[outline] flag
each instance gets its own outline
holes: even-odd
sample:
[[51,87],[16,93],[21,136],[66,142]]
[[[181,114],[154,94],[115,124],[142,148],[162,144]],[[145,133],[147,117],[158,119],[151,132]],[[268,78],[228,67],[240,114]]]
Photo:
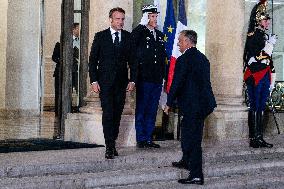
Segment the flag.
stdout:
[[168,94],[172,83],[176,61],[176,60],[181,54],[181,52],[179,50],[178,45],[177,47],[179,33],[183,30],[187,29],[187,22],[185,9],[184,0],[180,0],[179,3],[179,8],[178,6],[179,12],[177,26],[176,28],[174,41],[172,49],[172,52],[170,60],[170,64],[168,74],[167,84],[166,89],[166,91]]
[[[175,36],[176,25],[175,18],[174,10],[172,0],[167,0],[166,14],[163,28],[164,38],[166,53],[167,53],[166,68],[165,73],[167,73],[168,73],[169,67],[169,61],[172,54],[173,45]],[[162,109],[165,107],[167,99],[167,95],[164,90],[162,90],[160,98],[159,104]],[[165,86],[163,87],[166,87],[166,80],[164,84]],[[166,74],[166,78],[167,78],[167,74]]]
[[165,18],[163,30],[164,36],[165,45],[167,56],[167,58],[169,61],[172,54],[173,47],[175,36],[176,30],[176,26],[174,10],[172,0],[167,0],[166,16]]

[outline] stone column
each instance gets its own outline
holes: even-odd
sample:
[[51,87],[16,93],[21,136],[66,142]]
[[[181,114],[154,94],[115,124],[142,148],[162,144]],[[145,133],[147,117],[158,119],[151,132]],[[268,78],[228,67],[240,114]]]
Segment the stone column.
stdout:
[[40,0],[18,0],[14,1],[9,1],[8,8],[8,24],[7,43],[10,45],[7,45],[6,84],[6,108],[15,111],[25,114],[29,114],[38,115],[40,111],[40,95],[41,91],[40,86],[40,69],[41,64],[40,56],[41,48],[40,43],[41,35]]
[[7,39],[7,18],[8,4],[8,0],[0,0],[0,50],[1,48],[0,55],[0,71],[1,69],[0,78],[0,85],[3,87],[0,87],[0,107],[1,109],[5,107],[5,87],[4,87],[6,84],[6,57]]
[[207,13],[206,48],[206,54],[211,63],[211,79],[212,85],[218,106],[216,110],[210,116],[207,121],[207,126],[205,130],[205,137],[211,139],[223,140],[226,139],[238,139],[247,137],[248,133],[246,108],[243,104],[242,89],[243,74],[242,72],[243,66],[242,55],[243,57],[244,35],[244,15],[245,5],[243,0],[215,0],[213,1],[207,1]]
[[41,75],[42,65],[41,54],[42,50],[41,43],[42,19],[41,5],[42,0],[0,0],[0,44],[1,50],[0,54],[1,78],[1,88],[0,97],[1,95],[0,117],[1,121],[0,126],[1,130],[0,135],[0,140],[7,139],[13,139],[47,137],[42,135],[41,123],[44,123],[40,118],[42,87],[42,80]]
[[[104,140],[102,124],[102,113],[100,105],[100,100],[98,94],[93,93],[89,93],[85,99],[87,105],[79,109],[81,113],[69,114],[65,123],[65,135],[64,139],[70,141],[82,142],[89,143],[104,144]],[[95,33],[104,29],[108,28],[110,26],[108,14],[110,9],[118,6],[122,8],[126,11],[125,20],[125,25],[124,29],[130,31],[132,30],[133,14],[133,1],[129,0],[112,0],[108,1],[102,0],[90,0],[90,22],[89,30],[90,28],[89,49],[91,47]],[[127,93],[126,102],[123,113],[121,121],[120,128],[119,137],[117,141],[117,146],[131,146],[135,145],[136,139],[135,139],[134,116],[134,100],[133,93]]]

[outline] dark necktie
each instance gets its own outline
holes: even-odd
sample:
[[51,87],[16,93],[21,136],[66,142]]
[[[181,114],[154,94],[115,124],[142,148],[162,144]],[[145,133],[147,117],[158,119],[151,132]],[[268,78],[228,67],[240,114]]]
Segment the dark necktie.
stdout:
[[119,39],[118,32],[115,32],[115,36],[114,43],[115,46],[119,46]]

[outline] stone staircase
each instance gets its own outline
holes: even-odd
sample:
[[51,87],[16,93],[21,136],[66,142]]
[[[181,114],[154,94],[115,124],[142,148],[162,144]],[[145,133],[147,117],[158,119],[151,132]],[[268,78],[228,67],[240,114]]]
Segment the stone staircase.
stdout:
[[118,149],[120,156],[113,160],[104,160],[104,148],[84,149],[53,151],[21,153],[0,154],[0,188],[11,189],[34,189],[38,188],[63,189],[93,189],[97,188],[112,189],[116,188],[123,189],[158,189],[171,188],[175,189],[182,188],[253,188],[283,188],[284,184],[284,139],[283,135],[279,135],[272,139],[275,146],[271,149],[253,149],[248,147],[247,141],[228,141],[220,143],[204,142],[203,150],[204,152],[204,164],[205,186],[191,186],[178,184],[176,180],[187,176],[187,171],[171,167],[171,162],[180,159],[181,153],[178,141],[168,141],[160,142],[162,149],[137,149],[134,147],[122,148]]

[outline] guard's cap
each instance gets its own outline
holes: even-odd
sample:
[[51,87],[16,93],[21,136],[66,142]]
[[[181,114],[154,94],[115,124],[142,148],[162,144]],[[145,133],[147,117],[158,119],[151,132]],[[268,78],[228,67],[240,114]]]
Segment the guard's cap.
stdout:
[[145,12],[150,13],[159,13],[157,9],[157,6],[153,5],[146,5],[142,7],[142,12],[145,13]]

